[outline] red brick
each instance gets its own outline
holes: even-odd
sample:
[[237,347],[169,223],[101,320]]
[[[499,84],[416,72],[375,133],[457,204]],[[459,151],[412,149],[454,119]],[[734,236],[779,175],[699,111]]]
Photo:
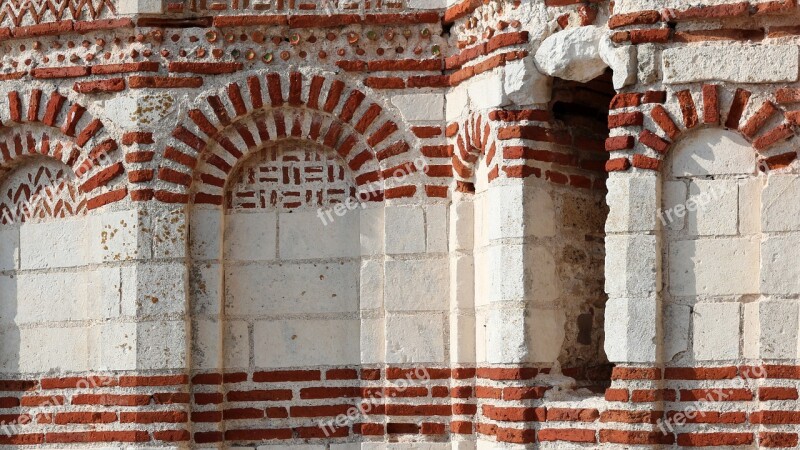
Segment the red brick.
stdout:
[[718,432],[720,433],[687,433],[679,434],[677,441],[679,446],[693,447],[716,446],[726,446],[749,445],[753,443],[754,439],[752,433]]

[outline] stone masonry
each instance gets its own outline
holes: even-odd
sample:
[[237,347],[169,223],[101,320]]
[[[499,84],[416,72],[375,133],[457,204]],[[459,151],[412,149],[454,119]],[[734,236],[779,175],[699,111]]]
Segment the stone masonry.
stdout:
[[0,448],[91,449],[432,450],[763,448],[800,449],[800,176],[795,134],[800,132],[800,6],[795,0],[0,0]]

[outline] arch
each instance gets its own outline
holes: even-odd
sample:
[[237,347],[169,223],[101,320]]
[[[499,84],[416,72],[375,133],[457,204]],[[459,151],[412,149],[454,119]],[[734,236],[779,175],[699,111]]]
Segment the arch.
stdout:
[[[796,135],[797,116],[779,105],[785,102],[780,91],[763,100],[753,99],[750,91],[740,88],[723,96],[718,85],[708,84],[696,89],[687,89],[675,92],[651,91],[645,94],[633,93],[618,94],[612,102],[611,109],[626,108],[626,111],[609,115],[609,128],[618,129],[626,133],[609,138],[605,146],[608,151],[633,151],[630,159],[626,156],[611,159],[607,165],[607,171],[628,170],[631,166],[641,169],[659,171],[666,156],[675,143],[689,131],[707,128],[723,128],[737,133],[758,152],[760,162],[763,166],[777,169],[785,167],[798,156],[794,151],[771,156],[764,155],[772,148]],[[720,99],[729,96],[733,99],[730,104],[723,110]],[[626,134],[636,127],[640,133],[636,135]],[[755,111],[745,118],[745,112],[749,109]],[[679,111],[680,120],[676,119],[677,114],[670,111]],[[699,108],[694,99],[700,99]],[[637,147],[637,141],[643,145]]]
[[263,77],[253,74],[243,81],[235,81],[227,85],[224,96],[211,93],[203,96],[188,114],[189,119],[172,130],[175,143],[164,148],[163,157],[175,166],[160,169],[159,177],[170,189],[157,190],[156,199],[170,203],[221,204],[224,185],[233,168],[251,153],[269,143],[285,139],[305,139],[335,151],[346,161],[360,187],[374,182],[380,184],[386,197],[413,196],[417,187],[398,186],[387,189],[386,182],[395,176],[396,170],[404,165],[401,155],[408,157],[411,149],[396,120],[380,105],[369,101],[365,92],[347,86],[343,81],[319,75],[307,77],[297,71],[286,76],[278,73],[268,73]]
[[122,200],[127,196],[127,189],[124,185],[125,168],[118,154],[104,165],[104,161],[118,149],[117,141],[110,137],[102,121],[89,115],[83,105],[70,101],[56,90],[47,95],[39,89],[33,89],[25,95],[15,90],[8,93],[8,109],[2,112],[9,118],[0,127],[0,175],[10,170],[20,158],[32,155],[40,155],[54,159],[70,167],[76,178],[79,190],[88,195],[87,206],[89,210]]

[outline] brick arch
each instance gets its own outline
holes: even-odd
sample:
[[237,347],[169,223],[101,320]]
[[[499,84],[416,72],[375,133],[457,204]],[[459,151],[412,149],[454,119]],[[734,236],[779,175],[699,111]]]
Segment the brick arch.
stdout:
[[[57,91],[45,94],[39,89],[33,89],[26,93],[9,91],[7,109],[2,113],[9,118],[0,127],[0,171],[8,170],[21,158],[31,155],[40,155],[55,159],[67,165],[75,175],[79,190],[88,196],[87,206],[90,210],[124,199],[127,195],[124,176],[125,170],[120,155],[114,153],[118,148],[117,141],[110,137],[102,121],[89,115],[83,105],[71,102]],[[114,154],[111,165],[102,166],[103,159],[108,158]]]
[[452,157],[452,164],[456,179],[457,190],[464,192],[475,192],[475,170],[482,155],[484,163],[487,167],[494,166],[489,173],[489,181],[494,180],[499,172],[499,164],[494,163],[497,145],[493,138],[491,123],[489,119],[480,114],[471,114],[461,123],[453,123],[448,128],[448,137],[455,137],[456,149]]
[[[669,95],[665,92],[632,93],[618,94],[612,102],[611,109],[627,108],[625,112],[611,113],[609,117],[609,129],[625,129],[625,134],[609,138],[606,142],[606,151],[624,151],[635,150],[629,160],[627,156],[610,159],[605,167],[609,171],[622,171],[634,167],[647,170],[660,170],[664,159],[674,143],[691,131],[711,127],[719,127],[737,132],[752,145],[758,156],[760,162],[774,168],[784,167],[797,157],[794,151],[768,157],[762,155],[774,146],[795,136],[797,132],[795,128],[800,122],[800,116],[778,105],[787,102],[786,94],[779,91],[769,99],[759,101],[758,106],[752,105],[755,112],[744,118],[745,109],[757,100],[751,99],[751,92],[741,88],[732,93],[733,100],[727,110],[720,109],[720,85],[704,85],[699,88],[682,90]],[[780,124],[766,128],[777,117],[783,118]],[[680,118],[668,111],[670,105],[680,112]],[[645,125],[645,112],[653,123]],[[637,127],[639,135],[626,134]],[[701,105],[696,105],[695,98],[701,99]],[[655,158],[645,153],[655,153]],[[643,145],[636,148],[637,141]]]
[[268,73],[264,76],[253,75],[241,81],[235,81],[227,85],[222,95],[211,93],[202,95],[188,114],[188,119],[173,130],[174,143],[165,147],[163,157],[173,166],[160,168],[159,178],[168,188],[156,191],[156,197],[163,202],[221,204],[225,182],[236,166],[250,154],[268,143],[283,139],[306,139],[335,151],[346,162],[359,186],[380,182],[388,197],[393,189],[399,197],[417,190],[402,186],[386,189],[385,184],[410,157],[411,148],[393,117],[381,105],[369,101],[365,92],[347,86],[343,81],[315,74],[309,78],[298,72],[288,74]]

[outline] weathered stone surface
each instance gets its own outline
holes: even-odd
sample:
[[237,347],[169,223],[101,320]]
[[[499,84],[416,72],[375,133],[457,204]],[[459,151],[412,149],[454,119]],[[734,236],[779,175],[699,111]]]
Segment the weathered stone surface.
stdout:
[[567,29],[552,35],[545,39],[537,50],[535,57],[536,64],[540,72],[550,76],[582,82],[587,82],[603,74],[608,65],[600,56],[600,42],[605,34],[601,28],[593,26],[577,28]]
[[[800,71],[800,56],[797,46],[791,45],[751,46],[726,45],[709,45],[667,49],[662,54],[662,67],[664,83],[675,84],[708,81],[725,81],[739,83],[759,83],[792,82],[797,81]],[[780,64],[759,64],[759,62],[780,61]]]

